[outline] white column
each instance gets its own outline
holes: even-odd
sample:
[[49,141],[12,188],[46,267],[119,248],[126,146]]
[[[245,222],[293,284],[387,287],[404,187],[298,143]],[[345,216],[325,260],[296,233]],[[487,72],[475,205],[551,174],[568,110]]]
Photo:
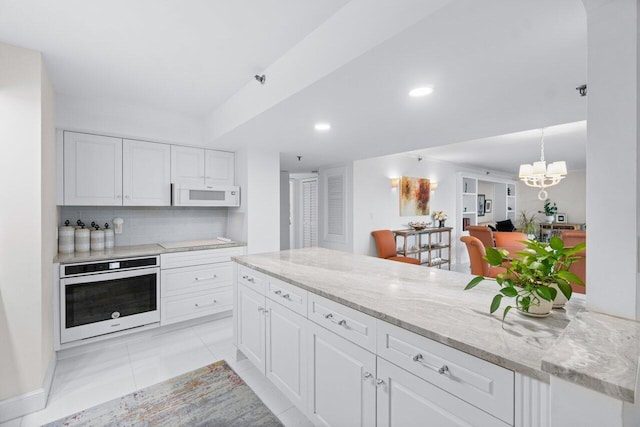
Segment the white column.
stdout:
[[587,199],[586,204],[588,231],[587,238],[588,251],[587,266],[587,305],[590,310],[632,319],[638,319],[637,263],[638,249],[638,211],[637,206],[639,198],[638,173],[638,58],[638,6],[636,0],[583,0],[587,14],[588,54],[587,69],[587,118],[588,126],[587,149]]

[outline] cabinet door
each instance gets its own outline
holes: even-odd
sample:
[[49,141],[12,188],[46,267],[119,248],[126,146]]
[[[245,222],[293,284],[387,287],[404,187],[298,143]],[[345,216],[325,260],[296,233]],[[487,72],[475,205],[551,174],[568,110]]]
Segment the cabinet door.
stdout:
[[375,376],[376,359],[375,355],[309,321],[306,326],[311,329],[308,354],[309,358],[308,369],[309,392],[308,401],[308,416],[315,424],[323,426],[374,426],[376,422],[376,395]]
[[508,424],[461,400],[437,387],[378,357],[377,364],[377,378],[382,381],[377,387],[377,427],[412,427],[418,425],[444,427],[467,426],[507,426]]
[[64,205],[122,205],[122,139],[118,138],[71,132],[64,132]]
[[171,177],[171,146],[166,144],[129,140],[123,140],[123,206],[169,206],[171,202],[171,193],[170,189]]
[[283,306],[268,299],[266,303],[267,312],[266,317],[266,375],[301,411],[306,412],[307,383],[306,372],[306,323],[306,319]]
[[218,151],[212,150],[205,150],[205,173],[205,184],[208,185],[220,184],[225,185],[235,185],[235,154],[231,152]]
[[238,332],[237,343],[238,347],[243,353],[258,369],[263,374],[265,374],[265,297],[250,289],[244,285],[238,285]]
[[205,149],[177,146],[171,145],[171,182],[179,184],[200,185],[204,185],[205,169]]

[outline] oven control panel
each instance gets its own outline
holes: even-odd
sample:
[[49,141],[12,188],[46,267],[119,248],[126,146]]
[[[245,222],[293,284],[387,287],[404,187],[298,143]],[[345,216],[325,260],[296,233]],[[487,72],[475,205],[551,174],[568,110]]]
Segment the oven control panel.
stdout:
[[61,265],[61,277],[70,277],[82,275],[125,270],[147,267],[155,267],[159,265],[159,260],[157,256],[145,257],[141,258],[103,261]]

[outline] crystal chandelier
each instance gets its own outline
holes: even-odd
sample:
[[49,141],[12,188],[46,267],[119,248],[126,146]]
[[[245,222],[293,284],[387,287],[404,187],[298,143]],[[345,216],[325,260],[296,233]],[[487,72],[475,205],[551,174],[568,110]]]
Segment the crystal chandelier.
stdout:
[[540,161],[537,161],[532,164],[520,164],[519,177],[527,186],[540,188],[538,195],[539,200],[544,200],[548,198],[548,194],[545,189],[559,183],[567,174],[566,164],[564,160],[551,163],[547,166],[544,156],[544,128],[541,131],[541,152]]

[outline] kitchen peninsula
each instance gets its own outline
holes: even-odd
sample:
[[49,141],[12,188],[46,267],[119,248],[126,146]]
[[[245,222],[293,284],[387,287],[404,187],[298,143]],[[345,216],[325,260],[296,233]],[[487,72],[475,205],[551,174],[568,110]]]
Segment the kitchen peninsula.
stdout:
[[[627,404],[636,402],[635,388],[640,350],[640,329],[638,323],[585,311],[583,301],[575,300],[543,319],[528,318],[512,312],[503,324],[499,316],[489,315],[488,309],[496,288],[490,283],[465,292],[464,288],[471,275],[390,262],[376,258],[317,248],[236,257],[235,302],[235,334],[238,348],[317,424],[336,425],[345,420],[386,425],[397,423],[399,417],[444,416],[433,413],[434,404],[446,413],[448,422],[487,425],[535,425],[547,425],[545,417],[555,422],[564,418],[554,413],[554,379],[580,385],[588,394],[597,391],[598,399]],[[362,389],[358,399],[347,399],[352,404],[359,404],[350,418],[333,418],[335,413],[350,412],[341,406],[340,398],[329,397],[323,379],[333,374],[346,393]],[[365,386],[348,384],[354,380],[372,381],[371,397]],[[287,342],[285,361],[279,359],[279,345]],[[570,405],[581,397],[563,396],[564,405]],[[581,407],[588,425],[591,411]],[[610,419],[608,425],[626,425]],[[290,335],[280,327],[291,327]],[[343,364],[340,355],[351,361]],[[259,331],[253,336],[247,336],[254,329]],[[297,372],[282,372],[297,367]],[[330,393],[340,396],[334,388]]]

